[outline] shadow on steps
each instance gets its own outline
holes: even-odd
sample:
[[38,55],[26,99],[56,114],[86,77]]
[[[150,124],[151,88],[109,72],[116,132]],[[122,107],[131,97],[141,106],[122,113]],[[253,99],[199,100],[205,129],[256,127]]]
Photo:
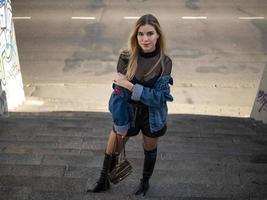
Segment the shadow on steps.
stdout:
[[[130,139],[127,144],[127,155],[134,168],[133,174],[119,185],[112,185],[111,190],[103,194],[88,194],[84,192],[88,185],[93,185],[97,179],[101,168],[104,151],[109,132],[112,126],[111,115],[107,113],[89,112],[58,112],[24,113],[14,112],[7,118],[0,119],[0,199],[126,199],[137,199],[131,194],[140,180],[143,162],[142,139],[141,134]],[[221,117],[211,116],[170,114],[168,118],[168,129],[166,134],[159,139],[158,156],[154,173],[151,179],[151,187],[147,195],[146,199],[263,199],[267,197],[267,126],[248,118]]]

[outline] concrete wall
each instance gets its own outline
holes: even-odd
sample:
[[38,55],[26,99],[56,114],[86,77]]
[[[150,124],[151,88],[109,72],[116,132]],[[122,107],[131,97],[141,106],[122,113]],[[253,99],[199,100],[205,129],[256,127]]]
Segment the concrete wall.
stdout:
[[262,121],[265,123],[267,123],[267,65],[266,63],[265,69],[263,73],[261,82],[258,90],[257,95],[255,99],[254,106],[252,110],[251,117],[257,120],[261,120]]
[[[0,0],[0,28],[1,26],[0,35],[0,77],[2,98],[0,98],[0,115],[6,112],[6,104],[9,110],[10,109],[14,108],[21,104],[25,99],[19,61],[17,48],[15,34],[14,26],[12,18],[12,14],[11,1],[9,0]],[[4,97],[6,93],[6,98]]]

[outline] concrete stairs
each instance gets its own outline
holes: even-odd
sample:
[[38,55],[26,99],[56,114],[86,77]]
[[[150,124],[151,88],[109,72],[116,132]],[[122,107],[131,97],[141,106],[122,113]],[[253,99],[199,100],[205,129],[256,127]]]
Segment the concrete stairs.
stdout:
[[[129,140],[126,148],[128,157],[134,168],[132,175],[117,185],[113,185],[109,192],[98,194],[86,194],[86,187],[91,187],[98,178],[102,164],[104,151],[109,132],[112,125],[110,113],[78,112],[62,112],[28,113],[17,112],[10,114],[10,118],[0,119],[0,200],[71,200],[102,199],[106,200],[143,199],[143,197],[136,197],[132,194],[139,182],[141,176],[143,161],[142,138],[141,134]],[[154,173],[151,179],[151,187],[145,199],[176,199],[193,200],[216,199],[237,199],[244,200],[248,199],[267,200],[267,126],[251,119],[192,115],[170,115],[168,121],[168,131],[160,140],[158,151],[158,157]]]

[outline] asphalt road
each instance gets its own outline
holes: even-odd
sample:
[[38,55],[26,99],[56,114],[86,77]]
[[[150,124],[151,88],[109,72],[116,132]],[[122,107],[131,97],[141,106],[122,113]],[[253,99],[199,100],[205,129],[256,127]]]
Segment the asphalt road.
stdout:
[[[27,97],[35,97],[47,101],[54,99],[72,102],[67,109],[79,109],[77,105],[88,104],[88,107],[79,107],[83,109],[105,110],[110,90],[110,86],[115,72],[119,52],[127,47],[127,39],[136,19],[131,19],[147,13],[151,13],[157,16],[166,35],[167,53],[173,60],[173,69],[172,73],[175,83],[173,87],[173,93],[175,100],[170,106],[172,112],[248,116],[251,110],[264,67],[267,65],[267,0],[227,0],[223,1],[215,0],[168,0],[164,1],[156,0],[63,0],[12,0],[12,6],[16,35],[22,73]],[[23,19],[18,17],[28,17]]]

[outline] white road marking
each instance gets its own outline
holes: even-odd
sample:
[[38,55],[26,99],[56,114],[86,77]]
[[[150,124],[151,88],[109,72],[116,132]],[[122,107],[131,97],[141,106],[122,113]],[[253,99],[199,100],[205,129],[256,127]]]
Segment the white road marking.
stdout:
[[31,17],[12,17],[12,19],[31,19]]
[[124,19],[139,19],[141,17],[135,16],[128,16],[124,17]]
[[205,16],[183,16],[182,19],[207,19],[207,17]]
[[97,18],[95,17],[72,17],[72,19],[83,20],[94,20]]
[[243,20],[252,19],[264,19],[264,17],[239,17],[239,19]]

